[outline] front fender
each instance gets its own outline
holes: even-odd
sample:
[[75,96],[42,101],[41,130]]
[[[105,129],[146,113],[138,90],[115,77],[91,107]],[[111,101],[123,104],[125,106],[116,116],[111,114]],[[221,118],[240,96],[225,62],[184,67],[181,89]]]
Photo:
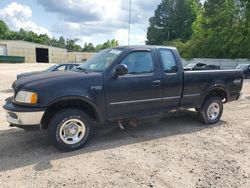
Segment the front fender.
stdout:
[[95,109],[96,113],[97,113],[98,119],[101,122],[103,122],[105,118],[104,114],[98,105],[91,100],[92,99],[87,96],[78,95],[74,95],[70,94],[72,95],[67,95],[61,96],[50,101],[48,103],[46,106],[46,108],[48,108],[52,106],[57,103],[64,101],[71,100],[80,100],[88,104]]

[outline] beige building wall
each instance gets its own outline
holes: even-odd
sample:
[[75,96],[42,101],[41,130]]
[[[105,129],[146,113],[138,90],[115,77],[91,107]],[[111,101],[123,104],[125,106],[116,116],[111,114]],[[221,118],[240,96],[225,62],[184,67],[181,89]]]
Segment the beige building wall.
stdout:
[[0,43],[2,45],[6,45],[7,49],[6,55],[7,54],[9,56],[24,56],[26,62],[35,62],[35,54],[34,49],[31,45],[27,45],[27,43],[25,43],[17,41],[11,41],[1,40]]
[[49,63],[63,63],[67,62],[67,50],[65,49],[56,48],[52,47],[53,48],[49,48]]
[[67,52],[67,50],[66,49],[53,47],[39,44],[30,42],[13,40],[0,40],[0,46],[6,46],[8,56],[24,56],[25,58],[25,63],[35,63],[36,61],[36,48],[41,48],[48,49],[49,55],[49,63],[56,63],[75,62],[83,62],[84,59],[88,59],[93,55],[96,53],[75,52]]
[[53,47],[39,44],[24,41],[6,40],[0,40],[0,45],[6,45],[7,49],[7,55],[10,56],[24,56],[25,58],[25,63],[35,63],[36,61],[36,48],[41,48],[48,49],[49,57],[49,63],[56,63],[65,62],[67,61],[66,56],[67,58],[67,51],[66,49],[58,48]]
[[88,59],[94,55],[95,55],[95,53],[79,52],[67,52],[67,58],[68,62],[83,62],[83,61]]

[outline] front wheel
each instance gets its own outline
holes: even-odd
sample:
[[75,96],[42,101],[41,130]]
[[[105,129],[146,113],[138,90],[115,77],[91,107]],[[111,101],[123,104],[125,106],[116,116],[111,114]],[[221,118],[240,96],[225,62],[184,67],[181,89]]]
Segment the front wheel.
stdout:
[[220,119],[222,115],[223,111],[223,104],[221,98],[220,98],[216,96],[211,96],[206,99],[200,110],[199,108],[198,114],[203,123],[208,124],[213,124],[217,123]]
[[93,124],[89,116],[82,111],[77,109],[67,109],[60,111],[53,116],[48,126],[49,136],[50,139],[53,145],[58,149],[64,151],[71,151],[79,149],[83,147],[89,139],[92,133]]

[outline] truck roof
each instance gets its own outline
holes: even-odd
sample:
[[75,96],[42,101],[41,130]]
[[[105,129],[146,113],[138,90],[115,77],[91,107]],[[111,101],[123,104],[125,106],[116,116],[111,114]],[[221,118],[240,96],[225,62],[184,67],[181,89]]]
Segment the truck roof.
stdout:
[[176,47],[167,46],[153,45],[127,45],[123,46],[118,46],[121,48],[131,49],[136,48],[144,48],[155,49],[158,48],[156,49],[160,48],[164,48],[169,49],[176,50]]

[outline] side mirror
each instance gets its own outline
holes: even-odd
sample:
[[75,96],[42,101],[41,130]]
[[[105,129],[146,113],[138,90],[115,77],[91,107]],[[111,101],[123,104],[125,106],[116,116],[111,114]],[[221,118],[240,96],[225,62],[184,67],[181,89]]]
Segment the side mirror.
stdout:
[[128,69],[127,65],[123,64],[121,64],[117,66],[115,70],[115,75],[116,77],[124,75],[128,73]]

